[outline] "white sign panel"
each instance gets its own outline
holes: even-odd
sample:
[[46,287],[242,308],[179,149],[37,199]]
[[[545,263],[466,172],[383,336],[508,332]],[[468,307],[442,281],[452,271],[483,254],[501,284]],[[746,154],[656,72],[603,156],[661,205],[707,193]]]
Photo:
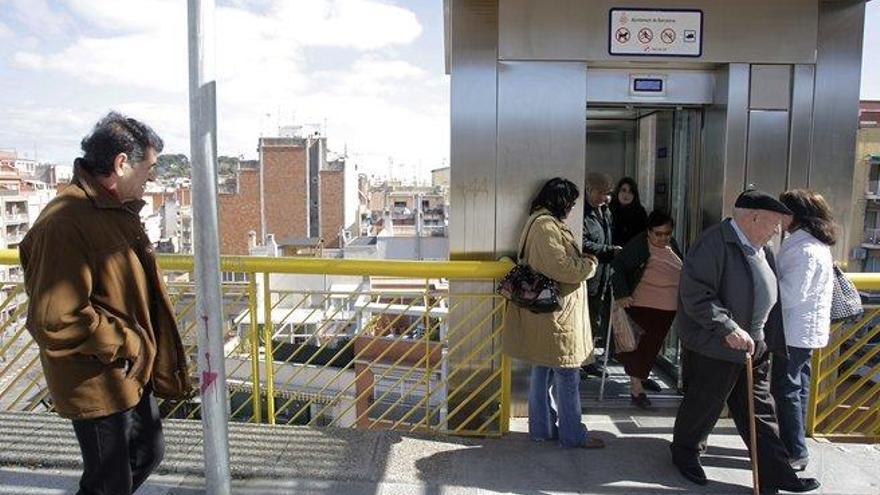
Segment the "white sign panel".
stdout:
[[609,54],[614,55],[641,56],[677,56],[698,57],[702,55],[702,12],[697,10],[627,9],[611,9],[609,16]]

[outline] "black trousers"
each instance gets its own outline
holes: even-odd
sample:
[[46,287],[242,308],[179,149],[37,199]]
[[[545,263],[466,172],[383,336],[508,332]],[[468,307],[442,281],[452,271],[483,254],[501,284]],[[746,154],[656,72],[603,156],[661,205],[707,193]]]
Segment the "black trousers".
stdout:
[[145,392],[141,400],[134,408],[104,417],[91,419],[74,420],[73,425],[82,453],[84,469],[77,495],[132,495],[160,463],[164,455],[164,440],[158,406],[152,393]]
[[[750,441],[747,378],[745,365],[708,357],[683,348],[682,364],[685,384],[684,397],[677,415],[674,428],[672,450],[675,457],[685,459],[697,457],[705,451],[707,439],[715,425],[726,403],[740,435],[748,447]],[[753,362],[756,427],[759,475],[762,485],[776,486],[792,482],[797,476],[788,463],[788,454],[780,437],[774,401],[770,393],[769,374],[770,370],[769,351]]]

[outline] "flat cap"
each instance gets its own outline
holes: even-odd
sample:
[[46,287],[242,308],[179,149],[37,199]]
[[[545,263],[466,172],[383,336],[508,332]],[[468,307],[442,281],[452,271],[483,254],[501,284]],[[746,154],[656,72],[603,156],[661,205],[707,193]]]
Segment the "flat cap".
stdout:
[[747,190],[740,194],[736,201],[734,206],[740,208],[762,210],[772,211],[778,213],[786,215],[793,215],[793,212],[784,204],[776,198],[763,191],[753,189]]

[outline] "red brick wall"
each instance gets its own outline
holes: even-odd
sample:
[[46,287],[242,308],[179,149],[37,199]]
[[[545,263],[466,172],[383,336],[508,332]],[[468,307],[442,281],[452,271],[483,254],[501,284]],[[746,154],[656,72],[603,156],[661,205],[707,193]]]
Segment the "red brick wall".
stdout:
[[264,185],[266,197],[266,212],[267,232],[275,235],[276,242],[288,237],[307,237],[308,204],[306,199],[308,190],[306,152],[302,146],[275,146],[263,148],[263,166],[265,170]]
[[339,231],[344,225],[345,218],[344,213],[344,171],[320,171],[321,202],[320,206],[321,224],[321,235],[325,242],[324,247],[339,248]]
[[239,194],[218,194],[219,210],[219,229],[221,254],[236,255],[248,255],[248,233],[252,230],[256,232],[259,240],[261,227],[259,170],[242,169],[239,176]]

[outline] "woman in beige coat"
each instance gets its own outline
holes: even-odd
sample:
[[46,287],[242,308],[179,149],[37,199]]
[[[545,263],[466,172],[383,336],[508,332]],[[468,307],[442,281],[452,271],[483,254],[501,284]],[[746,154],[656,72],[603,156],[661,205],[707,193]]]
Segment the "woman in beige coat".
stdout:
[[[579,391],[579,370],[581,365],[592,359],[592,340],[587,308],[585,281],[595,273],[597,262],[591,255],[583,255],[572,233],[563,221],[570,212],[579,196],[578,187],[573,183],[560,177],[546,182],[532,204],[529,219],[522,234],[518,253],[531,268],[559,283],[560,309],[556,312],[538,314],[509,303],[504,332],[503,347],[508,355],[532,364],[529,400],[529,429],[531,438],[537,441],[557,440],[565,447],[600,448],[605,446],[600,439],[589,436],[586,427],[581,422],[581,409]],[[552,389],[554,406],[549,398]]]

